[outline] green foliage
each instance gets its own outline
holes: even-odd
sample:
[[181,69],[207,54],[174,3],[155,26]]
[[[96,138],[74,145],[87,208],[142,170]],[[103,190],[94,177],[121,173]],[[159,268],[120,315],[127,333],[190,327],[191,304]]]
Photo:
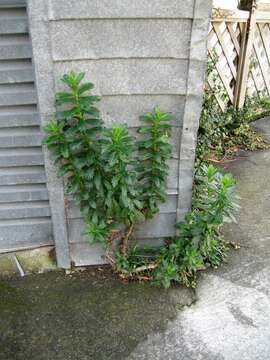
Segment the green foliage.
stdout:
[[270,114],[270,99],[262,96],[253,98],[247,97],[243,109],[238,109],[229,104],[223,113],[220,108],[216,99],[216,95],[224,101],[224,103],[229,103],[224,87],[220,84],[220,80],[215,68],[215,60],[208,60],[207,77],[212,80],[212,88],[206,85],[198,135],[197,158],[197,164],[210,157],[215,157],[218,159],[231,155],[239,149],[251,150],[262,149],[268,146],[265,141],[252,127],[251,122]]
[[[171,115],[161,112],[158,108],[151,114],[146,114],[143,118],[144,125],[138,130],[145,138],[138,143],[129,133],[127,126],[122,124],[116,124],[110,129],[104,127],[98,110],[94,104],[100,99],[87,93],[94,88],[93,84],[89,82],[82,82],[85,73],[76,74],[71,72],[62,78],[63,83],[67,86],[68,90],[56,94],[56,105],[61,109],[56,120],[51,120],[46,129],[47,136],[44,142],[49,148],[53,160],[58,167],[60,176],[64,176],[66,183],[67,192],[72,195],[80,209],[86,223],[85,232],[90,241],[102,243],[105,247],[112,246],[111,237],[117,228],[120,234],[122,225],[133,228],[134,224],[142,221],[158,212],[158,203],[165,201],[165,191],[168,172],[167,161],[171,152],[171,146],[169,142]],[[120,252],[126,253],[128,238],[133,234],[128,229],[128,235],[123,235],[123,248],[119,247]]]
[[144,216],[142,212],[143,204],[139,199],[140,195],[138,183],[138,176],[135,170],[138,161],[134,157],[134,153],[136,149],[136,140],[130,136],[126,125],[114,125],[112,128],[105,131],[102,147],[101,161],[102,161],[107,179],[107,186],[108,190],[106,200],[105,200],[109,210],[108,215],[114,219],[117,223],[122,224],[130,225],[144,220]]
[[159,285],[169,287],[172,281],[183,283],[187,286],[195,286],[196,282],[196,272],[209,266],[217,267],[225,257],[227,248],[225,242],[221,239],[220,229],[223,224],[231,221],[235,221],[234,213],[238,206],[235,202],[235,196],[234,192],[235,182],[233,178],[230,174],[221,175],[212,165],[206,166],[204,164],[197,175],[197,184],[194,196],[193,209],[186,217],[183,223],[178,224],[179,234],[174,241],[162,250],[159,261],[159,265],[154,274],[154,281]]
[[[51,120],[46,129],[47,135],[45,141],[59,170],[59,175],[64,177],[68,194],[72,195],[80,209],[86,224],[85,233],[92,242],[96,241],[107,247],[107,255],[116,271],[128,278],[144,278],[152,279],[154,283],[168,288],[173,281],[195,287],[197,271],[210,266],[218,266],[225,256],[227,248],[220,234],[220,227],[226,222],[234,220],[233,213],[237,207],[234,201],[234,180],[229,174],[222,175],[211,166],[200,166],[196,172],[193,207],[183,223],[177,225],[179,235],[168,244],[157,250],[140,248],[129,244],[129,240],[132,235],[134,225],[154,216],[159,210],[159,203],[166,201],[166,184],[169,170],[168,161],[171,155],[170,135],[171,135],[171,114],[161,112],[158,108],[142,117],[142,125],[138,131],[139,141],[129,134],[127,126],[122,124],[114,124],[110,129],[104,127],[98,110],[94,105],[100,98],[87,94],[93,87],[93,83],[83,82],[84,74],[71,72],[61,79],[69,90],[56,94],[56,103],[60,110],[56,120]],[[219,143],[222,153],[225,143],[220,136],[224,131],[216,126],[221,118],[205,102],[200,130],[199,143],[205,142],[216,150]],[[228,112],[226,120],[228,131],[235,131],[242,140],[245,130],[238,114]],[[212,115],[211,121],[206,117]],[[201,145],[200,151],[205,155]]]
[[154,262],[159,254],[159,249],[147,248],[143,248],[136,244],[130,248],[128,253],[124,254],[120,251],[117,251],[115,254],[117,269],[120,273],[131,274],[139,268],[137,267],[144,267],[146,268]]
[[142,200],[144,205],[144,210],[147,218],[152,218],[159,210],[159,203],[166,201],[166,185],[169,169],[169,167],[167,163],[171,155],[171,146],[169,142],[171,130],[171,124],[172,116],[167,113],[162,113],[159,108],[156,108],[153,113],[148,113],[141,118],[145,125],[139,128],[138,132],[144,135],[144,139],[139,142],[140,159],[142,160],[138,165],[137,169],[139,173],[139,177],[142,196]]
[[225,103],[230,103],[215,67],[216,58],[212,58],[208,63],[207,76],[211,83],[211,88],[206,85],[198,135],[198,143],[196,155],[196,166],[193,195],[192,211],[187,214],[183,223],[177,224],[178,236],[166,246],[162,248],[153,277],[156,284],[168,288],[172,282],[179,282],[188,286],[196,287],[196,275],[198,271],[210,267],[217,267],[225,259],[228,248],[221,234],[221,228],[225,222],[236,221],[233,214],[238,210],[237,198],[234,192],[235,184],[233,177],[229,174],[222,175],[211,165],[207,165],[210,158],[221,158],[232,154],[240,148],[247,150],[264,149],[267,145],[264,139],[251,127],[251,122],[270,114],[270,99],[262,96],[257,98],[247,98],[243,109],[238,109],[229,105],[223,113],[216,99],[216,95]]
[[56,98],[56,104],[64,109],[59,112],[57,120],[52,120],[48,125],[46,129],[47,135],[45,142],[52,154],[52,158],[58,167],[60,176],[65,176],[67,187],[67,192],[72,195],[80,209],[86,223],[86,232],[93,241],[105,241],[108,232],[107,225],[107,217],[109,210],[106,204],[106,197],[108,192],[104,167],[101,161],[103,125],[98,110],[94,105],[99,99],[98,97],[86,95],[87,92],[94,87],[92,83],[81,83],[84,77],[83,73],[76,74],[72,72],[63,76],[62,80],[68,88],[68,91],[57,93]]
[[[173,283],[180,283],[190,287],[196,287],[196,278],[198,271],[211,267],[218,267],[226,258],[228,247],[221,234],[221,228],[226,222],[236,221],[234,215],[238,208],[235,192],[235,181],[230,174],[223,175],[211,165],[207,165],[210,158],[220,159],[234,154],[240,149],[251,150],[262,149],[268,146],[262,137],[257,134],[252,127],[251,122],[257,119],[270,114],[270,99],[265,97],[251,98],[247,97],[244,107],[240,110],[230,105],[222,112],[216,99],[216,95],[226,104],[230,104],[229,100],[215,67],[216,58],[208,62],[207,77],[211,80],[212,88],[206,86],[198,136],[198,140],[192,210],[186,216],[184,222],[177,224],[178,235],[167,244],[159,248],[159,254],[153,251],[145,257],[144,250],[136,246],[127,252],[118,252],[116,256],[117,270],[127,277],[136,278],[139,272],[152,279],[154,284],[168,288]],[[147,114],[143,119],[145,125],[138,131],[145,136],[144,140],[139,142],[139,151],[143,154],[140,158],[141,162],[136,168],[139,174],[139,182],[142,192],[143,211],[146,217],[150,218],[158,212],[158,203],[166,199],[166,181],[168,173],[167,162],[170,156],[170,147],[168,141],[168,136],[171,127],[166,124],[170,119],[169,114],[161,114],[157,108],[152,114]]]

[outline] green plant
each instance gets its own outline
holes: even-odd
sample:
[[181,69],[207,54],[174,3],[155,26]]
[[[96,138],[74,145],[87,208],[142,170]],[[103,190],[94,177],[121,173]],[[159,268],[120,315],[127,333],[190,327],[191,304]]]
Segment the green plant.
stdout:
[[59,169],[59,175],[65,177],[67,192],[73,196],[80,209],[86,223],[85,232],[91,242],[101,242],[105,247],[115,250],[112,242],[116,239],[120,244],[117,250],[124,256],[129,256],[128,240],[132,235],[134,224],[144,221],[145,217],[153,216],[158,210],[158,204],[166,200],[165,191],[168,172],[167,160],[170,156],[171,148],[169,141],[171,116],[156,108],[153,113],[146,114],[142,119],[144,124],[138,131],[145,137],[139,143],[129,134],[127,126],[122,124],[114,124],[111,129],[105,128],[100,118],[99,111],[94,105],[100,98],[86,93],[94,87],[90,82],[82,83],[84,73],[76,74],[72,72],[63,76],[62,80],[69,90],[56,94],[56,105],[61,107],[57,120],[51,120],[46,128],[47,135],[44,142],[48,147],[55,163]]
[[56,103],[58,107],[65,106],[64,110],[59,112],[57,120],[50,121],[46,129],[47,136],[44,142],[48,147],[51,153],[52,158],[59,169],[59,176],[65,176],[67,193],[71,193],[80,209],[86,223],[86,233],[90,236],[91,240],[104,242],[108,234],[107,223],[109,210],[106,201],[108,190],[108,185],[106,181],[105,170],[101,160],[102,146],[102,138],[104,129],[98,110],[94,105],[99,99],[98,97],[85,94],[94,87],[91,82],[81,83],[84,77],[84,73],[76,74],[72,72],[63,76],[62,80],[68,88],[68,91],[56,93]]
[[168,288],[172,282],[179,282],[189,286],[195,286],[196,272],[209,266],[218,266],[225,256],[227,248],[220,234],[220,228],[226,221],[234,220],[233,213],[236,207],[233,201],[234,179],[229,175],[221,175],[211,166],[200,166],[196,173],[193,204],[192,210],[186,217],[184,222],[178,225],[179,235],[168,244],[158,249],[147,249],[131,245],[129,240],[132,236],[134,225],[154,216],[159,210],[159,203],[166,201],[166,185],[168,174],[168,161],[171,155],[171,146],[169,141],[171,133],[171,114],[161,112],[158,107],[151,113],[145,114],[142,118],[143,125],[139,129],[140,142],[131,136],[126,125],[116,123],[110,128],[104,127],[95,104],[100,98],[86,93],[94,87],[90,82],[82,83],[85,74],[71,72],[63,77],[64,84],[68,87],[68,91],[57,93],[56,104],[61,107],[57,119],[50,121],[46,129],[47,135],[45,141],[59,170],[59,175],[65,177],[67,192],[73,196],[80,209],[86,223],[85,232],[89,239],[103,244],[107,249],[107,257],[115,269],[124,278],[152,279],[154,283]]
[[[235,184],[233,177],[229,174],[222,175],[208,162],[212,160],[217,161],[224,157],[231,155],[240,148],[248,150],[262,149],[268,146],[262,136],[258,135],[252,127],[251,122],[270,114],[270,99],[263,96],[255,98],[247,97],[243,109],[238,109],[230,105],[228,97],[215,66],[217,59],[213,53],[211,58],[208,62],[207,75],[212,87],[206,85],[198,135],[198,143],[196,153],[196,166],[193,195],[192,210],[185,216],[185,221],[177,225],[178,235],[171,243],[161,249],[160,256],[156,261],[157,265],[153,274],[154,282],[167,288],[174,282],[179,282],[188,286],[196,287],[196,276],[197,272],[210,266],[217,267],[226,257],[228,247],[221,234],[221,228],[225,222],[236,221],[233,214],[238,210],[237,198],[234,192]],[[224,104],[228,104],[226,109],[222,112],[217,98],[221,99]]]
[[174,241],[162,250],[159,265],[154,274],[155,282],[166,287],[170,286],[172,281],[180,282],[188,286],[195,286],[196,282],[196,274],[198,270],[204,269],[208,266],[216,267],[224,260],[226,253],[227,247],[221,236],[220,229],[225,222],[235,221],[234,214],[238,206],[235,202],[235,196],[234,192],[235,182],[233,178],[230,174],[221,175],[212,165],[207,166],[203,165],[197,175],[196,180],[197,184],[195,192],[192,211],[187,215],[183,223],[178,224],[179,234]]
[[145,247],[143,248],[137,244],[133,245],[135,246],[130,247],[128,253],[124,254],[120,251],[115,252],[116,265],[116,269],[120,274],[121,272],[124,276],[128,276],[132,274],[140,274],[140,272],[150,271],[156,268],[155,261],[159,254],[159,249],[149,248]]
[[136,222],[140,222],[144,220],[144,216],[142,212],[143,205],[141,201],[139,200],[140,194],[138,187],[138,177],[135,168],[137,161],[134,157],[134,152],[136,149],[136,140],[130,136],[126,125],[113,125],[113,127],[105,131],[102,147],[101,160],[104,165],[105,174],[107,175],[108,185],[107,184],[108,190],[106,201],[109,210],[110,208],[109,216],[113,218],[116,223],[130,225]]
[[153,217],[159,210],[159,203],[166,201],[166,184],[169,170],[168,161],[171,155],[171,146],[169,142],[170,139],[171,127],[170,123],[173,117],[170,114],[161,112],[159,108],[156,108],[153,113],[149,113],[143,116],[142,121],[146,124],[139,128],[138,132],[144,135],[144,139],[138,143],[139,145],[140,157],[141,161],[138,165],[137,169],[139,173],[139,177],[143,204],[144,204],[144,211],[147,218]]
[[[220,160],[225,157],[233,155],[240,149],[250,150],[263,149],[268,146],[263,137],[256,133],[251,124],[254,121],[270,114],[270,102],[269,98],[262,96],[251,98],[247,96],[243,109],[238,109],[231,105],[224,88],[221,84],[219,76],[215,68],[216,59],[209,59],[206,73],[207,78],[211,80],[211,87],[206,84],[205,88],[203,104],[198,134],[197,159],[197,167],[202,162],[208,159]],[[227,104],[226,110],[222,111],[217,101],[217,97]]]

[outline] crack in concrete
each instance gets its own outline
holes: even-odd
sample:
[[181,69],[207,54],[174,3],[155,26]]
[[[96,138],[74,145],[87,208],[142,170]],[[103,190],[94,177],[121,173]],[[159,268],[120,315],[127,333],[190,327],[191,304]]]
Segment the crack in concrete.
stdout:
[[254,323],[252,319],[243,313],[239,306],[232,304],[229,307],[229,309],[234,318],[242,324],[244,325],[251,326],[257,328],[257,327]]

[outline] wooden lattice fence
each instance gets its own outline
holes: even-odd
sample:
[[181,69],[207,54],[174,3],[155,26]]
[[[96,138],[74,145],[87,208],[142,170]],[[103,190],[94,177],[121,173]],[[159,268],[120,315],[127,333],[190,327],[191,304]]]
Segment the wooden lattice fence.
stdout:
[[208,47],[209,61],[207,81],[208,85],[214,92],[217,101],[223,112],[229,103],[239,107],[243,106],[246,96],[266,96],[270,95],[270,13],[254,9],[250,12],[246,11],[229,11],[219,10],[214,13],[208,35]]

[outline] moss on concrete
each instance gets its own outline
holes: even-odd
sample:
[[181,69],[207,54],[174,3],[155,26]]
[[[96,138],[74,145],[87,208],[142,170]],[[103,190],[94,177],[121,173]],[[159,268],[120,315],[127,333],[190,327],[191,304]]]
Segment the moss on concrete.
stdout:
[[41,248],[34,249],[23,251],[17,252],[16,255],[25,273],[41,273],[47,271],[54,270],[57,268],[54,253],[54,247],[43,247]]
[[16,264],[13,258],[13,255],[7,254],[4,254],[0,255],[0,278],[18,275]]
[[0,278],[11,277],[16,275],[20,275],[14,260],[14,256],[15,254],[25,274],[40,273],[57,269],[54,251],[54,247],[41,247],[43,248],[32,249],[28,250],[20,251],[10,254],[0,254]]
[[168,322],[176,316],[180,308],[185,305],[189,305],[195,300],[194,293],[190,290],[182,288],[176,288],[166,291],[144,283],[123,284],[111,274],[106,267],[101,270],[95,269],[69,275],[65,275],[61,272],[52,272],[40,275],[34,275],[2,282],[0,286],[1,337],[0,360],[15,360],[82,359],[124,359],[135,347],[139,342],[143,340],[152,332],[161,331],[167,327]]

